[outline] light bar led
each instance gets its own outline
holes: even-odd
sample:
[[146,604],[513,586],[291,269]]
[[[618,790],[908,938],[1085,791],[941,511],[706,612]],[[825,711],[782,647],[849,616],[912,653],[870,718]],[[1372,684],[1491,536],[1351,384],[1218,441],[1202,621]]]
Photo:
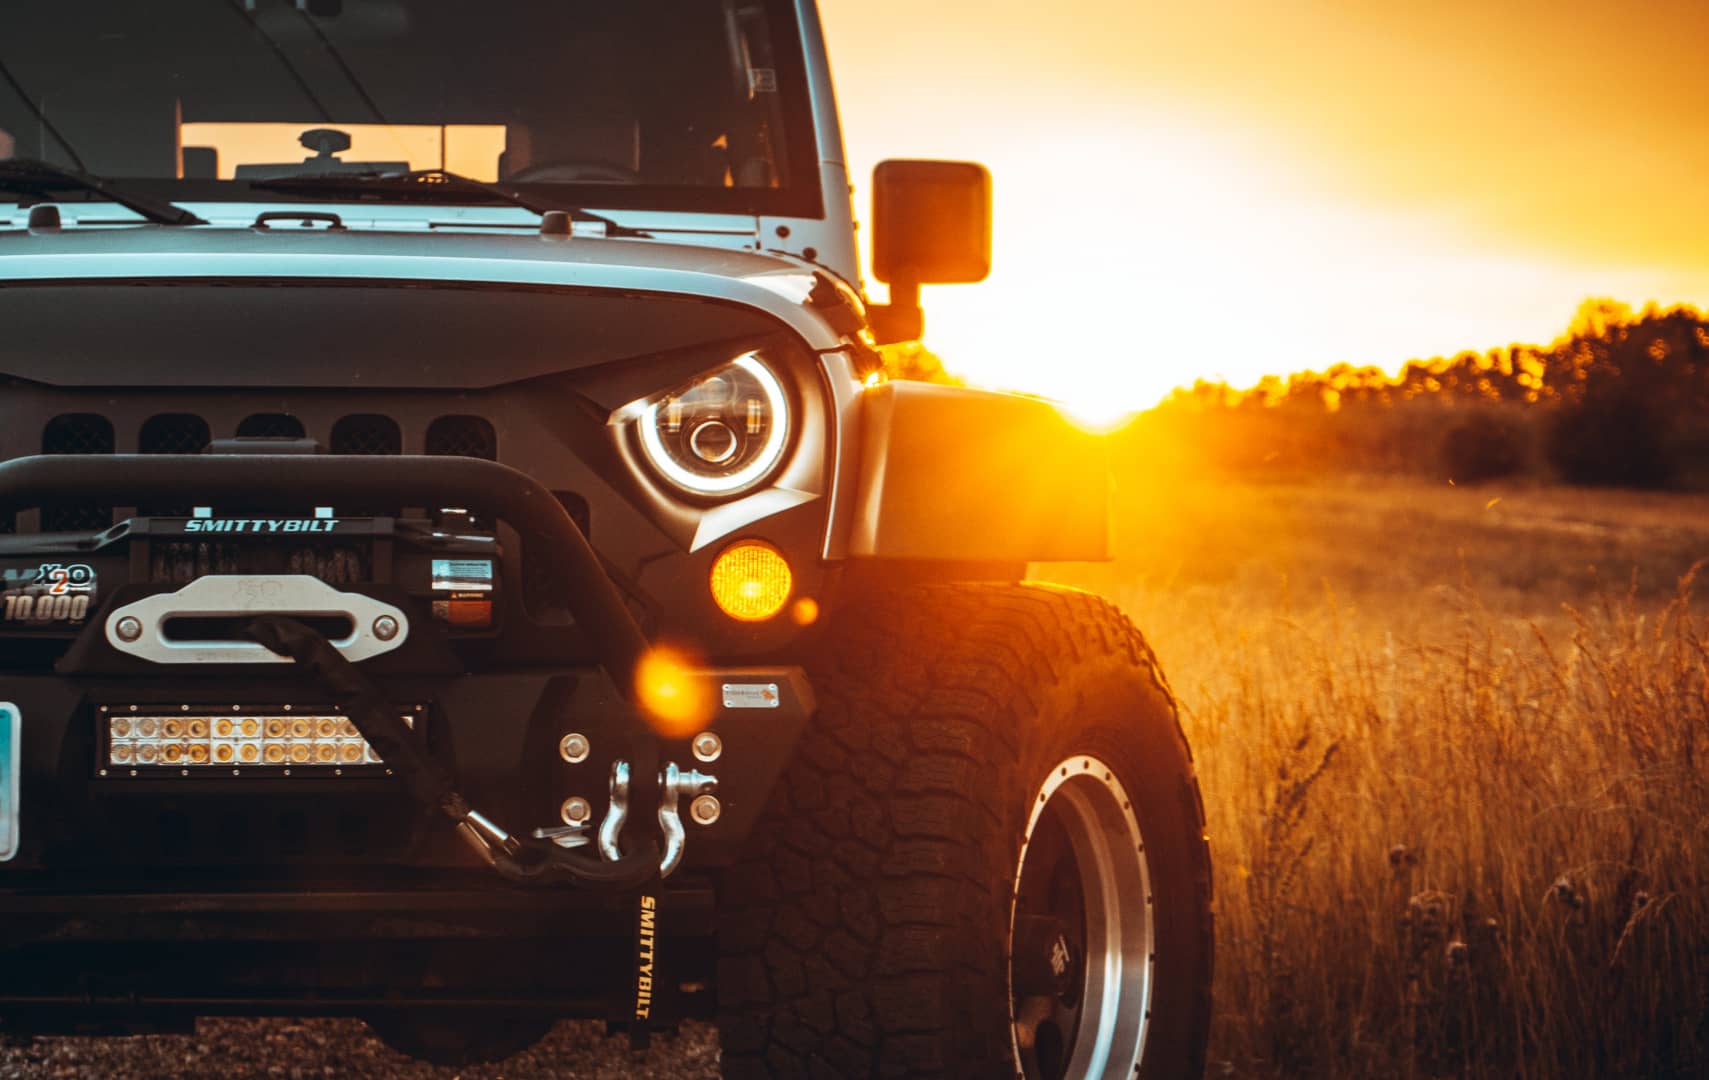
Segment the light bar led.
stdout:
[[[157,774],[162,773],[243,775],[260,771],[288,775],[295,769],[340,775],[347,769],[384,772],[384,762],[344,714],[321,707],[214,711],[203,708],[182,708],[176,712],[160,712],[158,706],[101,706],[101,776]],[[400,714],[406,725],[415,728],[419,714],[413,710]]]

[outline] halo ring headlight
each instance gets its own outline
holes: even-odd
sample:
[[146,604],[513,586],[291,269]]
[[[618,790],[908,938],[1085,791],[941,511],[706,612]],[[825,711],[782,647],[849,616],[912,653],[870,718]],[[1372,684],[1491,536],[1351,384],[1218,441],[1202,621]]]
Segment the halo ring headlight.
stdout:
[[789,437],[790,419],[788,398],[780,379],[752,352],[702,378],[684,390],[647,406],[638,420],[639,440],[650,466],[673,485],[695,496],[727,496],[753,487],[771,473],[782,456]]

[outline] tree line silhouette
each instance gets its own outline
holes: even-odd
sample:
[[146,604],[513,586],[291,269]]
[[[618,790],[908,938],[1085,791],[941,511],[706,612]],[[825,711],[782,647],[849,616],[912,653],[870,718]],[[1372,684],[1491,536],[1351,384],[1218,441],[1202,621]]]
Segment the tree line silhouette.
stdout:
[[[1266,376],[1249,390],[1203,380],[1180,390],[1117,434],[1117,440],[1235,472],[1304,475],[1333,471],[1427,474],[1461,483],[1519,476],[1578,484],[1648,488],[1709,486],[1709,316],[1690,306],[1632,308],[1605,298],[1583,302],[1566,332],[1550,345],[1516,345],[1409,362],[1395,376],[1375,366],[1336,365],[1324,371]],[[895,366],[898,377],[944,378],[936,357],[917,347]]]

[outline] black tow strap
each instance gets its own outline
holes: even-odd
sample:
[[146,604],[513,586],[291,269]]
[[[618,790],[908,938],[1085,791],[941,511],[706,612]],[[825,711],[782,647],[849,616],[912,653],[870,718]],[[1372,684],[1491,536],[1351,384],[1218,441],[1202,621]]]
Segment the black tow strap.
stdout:
[[[403,779],[413,799],[467,828],[475,811],[457,789],[454,775],[429,753],[379,687],[331,645],[323,635],[287,616],[265,615],[251,621],[247,630],[251,638],[276,654],[288,658],[330,693],[356,728],[391,770]],[[564,881],[619,890],[638,889],[658,879],[661,854],[657,841],[650,841],[613,863],[591,858],[552,843],[510,837],[505,844],[489,845],[488,854],[499,875],[518,884],[556,884]]]

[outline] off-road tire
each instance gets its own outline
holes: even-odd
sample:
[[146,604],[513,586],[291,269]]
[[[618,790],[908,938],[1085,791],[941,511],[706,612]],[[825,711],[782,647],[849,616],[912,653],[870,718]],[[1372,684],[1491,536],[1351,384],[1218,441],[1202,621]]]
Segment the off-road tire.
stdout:
[[1092,754],[1118,772],[1143,829],[1152,892],[1155,951],[1150,1018],[1139,1076],[1148,1080],[1200,1076],[1208,1033],[1213,954],[1211,872],[1198,785],[1170,692],[1138,630],[1114,607],[1095,596],[1033,585],[947,585],[910,588],[872,598],[825,626],[809,668],[819,710],[739,861],[722,879],[717,1000],[725,1077],[1002,1077],[1016,1074],[1006,955],[1011,898],[1031,801],[1054,766],[1075,754]]

